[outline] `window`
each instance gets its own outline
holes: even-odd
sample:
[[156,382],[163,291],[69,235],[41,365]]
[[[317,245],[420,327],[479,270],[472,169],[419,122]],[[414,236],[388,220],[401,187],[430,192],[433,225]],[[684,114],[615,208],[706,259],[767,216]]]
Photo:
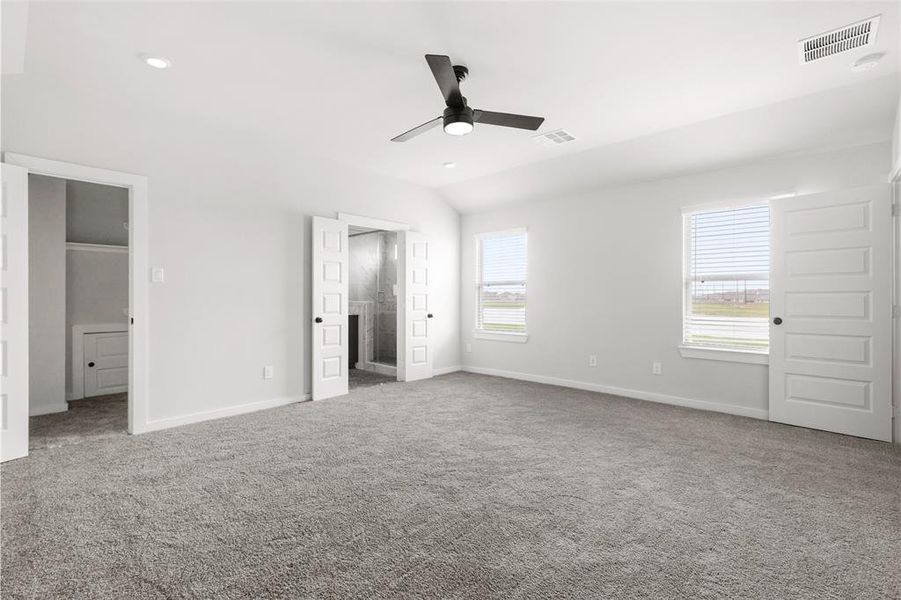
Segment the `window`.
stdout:
[[523,337],[526,333],[527,235],[525,229],[481,234],[477,236],[478,252],[477,313],[476,330],[484,332],[491,332],[501,334],[518,334]]
[[747,206],[689,212],[684,215],[685,237],[684,311],[683,341],[685,345],[722,349],[767,352],[769,343],[769,208],[765,203]]

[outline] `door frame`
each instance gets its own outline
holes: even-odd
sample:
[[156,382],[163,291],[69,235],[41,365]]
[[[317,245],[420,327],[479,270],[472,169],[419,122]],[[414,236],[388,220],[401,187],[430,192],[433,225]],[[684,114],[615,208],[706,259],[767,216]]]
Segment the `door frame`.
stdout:
[[892,360],[893,364],[892,381],[892,417],[893,443],[901,446],[901,359],[901,313],[901,271],[901,158],[899,158],[889,178],[891,189],[892,218],[893,222],[892,233],[892,271],[893,281],[892,285],[893,335],[893,349]]
[[[350,225],[355,226],[395,232],[411,230],[411,225],[406,223],[340,212],[337,212],[337,219]],[[395,368],[395,377],[397,378],[402,371],[401,362],[405,359],[397,352],[397,364]],[[396,316],[396,331],[401,332],[402,316],[399,310]],[[398,289],[399,294],[405,292],[405,290]],[[401,280],[398,276],[398,284]],[[399,337],[397,343],[399,346]]]
[[148,362],[149,312],[149,265],[148,258],[149,242],[148,179],[144,176],[93,167],[10,152],[5,152],[2,157],[4,162],[26,168],[32,174],[120,187],[128,190],[129,200],[129,321],[129,382],[128,405],[128,433],[139,434],[149,430]]

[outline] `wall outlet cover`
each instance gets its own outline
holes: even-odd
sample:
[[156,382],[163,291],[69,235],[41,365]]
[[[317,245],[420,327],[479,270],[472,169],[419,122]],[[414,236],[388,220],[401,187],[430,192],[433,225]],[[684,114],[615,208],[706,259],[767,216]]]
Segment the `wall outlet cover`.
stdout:
[[272,366],[265,366],[263,369],[263,378],[266,379],[272,379],[274,374],[274,367]]
[[653,374],[657,375],[661,375],[662,373],[662,364],[659,362],[653,362],[652,366],[652,370]]
[[465,346],[465,351],[468,353],[472,352],[472,345],[471,343],[467,343]]
[[588,366],[591,367],[597,367],[598,363],[597,355],[590,355],[588,361]]

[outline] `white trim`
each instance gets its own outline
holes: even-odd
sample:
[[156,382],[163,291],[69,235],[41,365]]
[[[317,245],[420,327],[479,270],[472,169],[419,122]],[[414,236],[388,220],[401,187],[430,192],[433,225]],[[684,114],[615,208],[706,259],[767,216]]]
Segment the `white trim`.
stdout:
[[66,245],[66,251],[106,252],[111,253],[128,253],[128,246],[114,245],[67,242]]
[[[684,206],[680,207],[683,215],[689,215],[698,212],[713,211],[746,208],[769,204],[770,197],[758,198],[743,200],[724,200]],[[778,198],[787,197],[786,194],[779,194],[773,197]],[[792,192],[791,196],[796,195]]]
[[462,371],[463,368],[459,365],[453,365],[453,366],[437,368],[433,369],[433,375],[435,376],[444,375],[456,372]]
[[71,341],[71,358],[70,370],[72,377],[72,388],[67,396],[68,400],[76,400],[84,398],[84,373],[83,369],[84,357],[84,335],[98,333],[117,333],[128,332],[128,323],[107,323],[105,324],[78,324],[72,326]]
[[97,168],[14,153],[4,152],[4,158],[6,162],[27,168],[32,173],[73,180],[83,181],[126,188],[129,192],[129,304],[130,316],[135,321],[130,325],[129,351],[128,432],[134,434],[146,432],[149,422],[149,392],[148,375],[149,353],[149,291],[150,273],[148,257],[149,245],[148,179],[144,176]]
[[769,365],[769,352],[764,352],[719,348],[703,347],[687,345],[678,345],[680,354],[684,358],[701,359],[752,364],[765,365]]
[[29,417],[66,412],[70,409],[66,401],[61,404],[44,405],[32,407],[29,408]]
[[180,426],[250,413],[289,405],[311,399],[309,393],[302,396],[282,397],[247,403],[239,405],[188,414],[175,417],[161,419],[147,422],[144,431],[146,432],[162,430]]
[[489,239],[501,237],[505,237],[528,233],[528,228],[524,226],[523,227],[511,228],[503,230],[494,230],[475,233],[475,236],[480,239]]
[[509,342],[514,343],[527,343],[529,336],[527,333],[503,332],[496,332],[476,329],[471,333],[475,339]]
[[501,370],[467,366],[463,366],[462,371],[533,382],[602,393],[641,400],[741,416],[764,420],[768,419],[768,410],[713,402],[638,390],[621,388],[600,384],[522,373]]
[[337,218],[341,221],[356,226],[388,231],[404,231],[412,229],[409,224],[393,221],[339,212]]

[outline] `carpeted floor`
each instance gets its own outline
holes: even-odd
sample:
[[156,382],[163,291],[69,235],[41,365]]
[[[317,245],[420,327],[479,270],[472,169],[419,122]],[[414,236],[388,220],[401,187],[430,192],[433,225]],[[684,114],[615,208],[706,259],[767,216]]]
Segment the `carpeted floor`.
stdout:
[[29,418],[29,447],[30,451],[46,448],[52,448],[88,442],[100,438],[127,435],[128,419],[127,394],[123,393],[70,401],[68,411]]
[[355,368],[349,370],[349,388],[352,389],[380,385],[397,381],[396,376],[390,376],[384,375],[370,371]]
[[901,453],[888,445],[764,422],[536,384],[458,373],[420,382],[359,388],[344,398],[301,404],[144,435],[97,438],[77,445],[38,449],[29,457],[2,466],[2,598],[466,598],[900,598],[901,589]]

